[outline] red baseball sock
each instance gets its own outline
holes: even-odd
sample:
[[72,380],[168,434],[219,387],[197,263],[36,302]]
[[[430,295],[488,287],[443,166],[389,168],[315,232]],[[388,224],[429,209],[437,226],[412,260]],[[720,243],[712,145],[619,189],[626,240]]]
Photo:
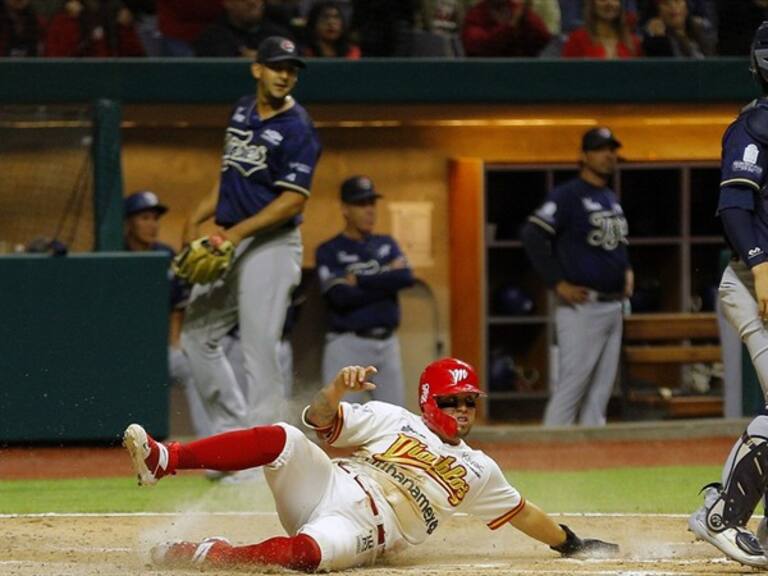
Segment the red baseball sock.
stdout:
[[286,432],[282,426],[263,426],[223,433],[189,443],[169,446],[169,449],[177,454],[177,458],[171,458],[171,462],[176,461],[175,469],[205,469],[221,471],[236,471],[265,465],[274,461],[283,450],[286,442]]
[[212,566],[225,567],[240,565],[262,565],[279,566],[294,570],[309,572],[315,571],[321,562],[321,552],[319,546],[313,538],[304,534],[300,534],[293,537],[275,537],[254,545],[234,547],[226,546],[216,546],[212,547],[205,559],[204,564]]

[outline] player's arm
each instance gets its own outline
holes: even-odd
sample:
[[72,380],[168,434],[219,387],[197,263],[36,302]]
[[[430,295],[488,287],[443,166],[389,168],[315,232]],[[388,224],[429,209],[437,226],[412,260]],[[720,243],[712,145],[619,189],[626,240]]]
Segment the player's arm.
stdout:
[[557,294],[567,302],[573,304],[581,303],[587,300],[589,294],[586,287],[573,284],[564,279],[562,268],[554,252],[553,241],[553,228],[544,220],[534,215],[529,220],[522,228],[520,235],[527,254],[537,272],[542,278],[547,286],[554,290]]
[[277,197],[260,211],[225,231],[222,235],[236,245],[242,240],[258,233],[278,226],[299,215],[304,211],[308,198],[305,194],[291,190],[284,190]]
[[393,293],[413,285],[415,281],[413,273],[405,256],[394,239],[390,239],[393,255],[392,259],[387,263],[379,274],[361,275],[356,277],[356,281],[357,285],[364,289],[371,288],[386,292]]
[[202,223],[214,216],[218,200],[219,190],[218,180],[211,189],[211,191],[202,198],[187,219],[183,228],[182,243],[184,245],[190,244],[193,240],[199,237],[199,228]]
[[333,424],[337,416],[340,402],[346,393],[355,392],[375,389],[375,385],[368,379],[378,371],[372,366],[348,366],[339,371],[335,378],[318,392],[305,412],[304,418],[308,424],[318,429],[328,428]]
[[567,535],[560,525],[554,522],[551,517],[544,512],[533,503],[526,501],[524,508],[509,521],[512,526],[526,534],[528,536],[553,547],[559,546],[565,542]]

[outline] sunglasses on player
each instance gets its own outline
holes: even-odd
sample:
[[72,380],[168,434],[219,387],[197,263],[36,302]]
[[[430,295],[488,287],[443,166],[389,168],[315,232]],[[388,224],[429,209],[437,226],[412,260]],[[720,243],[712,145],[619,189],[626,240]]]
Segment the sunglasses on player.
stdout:
[[475,408],[477,405],[477,397],[475,396],[462,397],[454,396],[444,396],[435,398],[437,405],[440,409],[457,409],[462,404],[468,408]]

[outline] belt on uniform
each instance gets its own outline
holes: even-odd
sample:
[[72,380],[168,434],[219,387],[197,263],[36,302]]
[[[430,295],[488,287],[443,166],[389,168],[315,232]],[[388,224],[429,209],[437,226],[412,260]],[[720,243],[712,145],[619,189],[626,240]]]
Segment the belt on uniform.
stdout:
[[613,302],[622,301],[624,298],[624,294],[620,292],[610,293],[606,293],[594,291],[593,301],[600,302]]
[[375,327],[366,329],[354,331],[354,334],[359,337],[372,339],[383,340],[388,339],[394,332],[394,328],[388,327]]
[[378,508],[372,495],[366,488],[359,478],[359,476],[348,469],[340,462],[336,462],[340,469],[349,474],[358,485],[366,496],[373,514],[376,523],[377,539],[377,545],[383,546],[385,542],[385,533],[382,516],[380,514]]

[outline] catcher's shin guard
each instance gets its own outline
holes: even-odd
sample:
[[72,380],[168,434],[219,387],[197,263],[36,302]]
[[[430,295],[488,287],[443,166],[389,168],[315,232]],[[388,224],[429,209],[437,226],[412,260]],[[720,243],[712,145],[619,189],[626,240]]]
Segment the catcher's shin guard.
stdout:
[[707,509],[706,520],[708,529],[714,532],[718,532],[728,528],[746,526],[758,503],[765,493],[768,482],[768,438],[761,436],[755,436],[745,432],[739,440],[727,462],[727,475],[724,486],[716,499]]

